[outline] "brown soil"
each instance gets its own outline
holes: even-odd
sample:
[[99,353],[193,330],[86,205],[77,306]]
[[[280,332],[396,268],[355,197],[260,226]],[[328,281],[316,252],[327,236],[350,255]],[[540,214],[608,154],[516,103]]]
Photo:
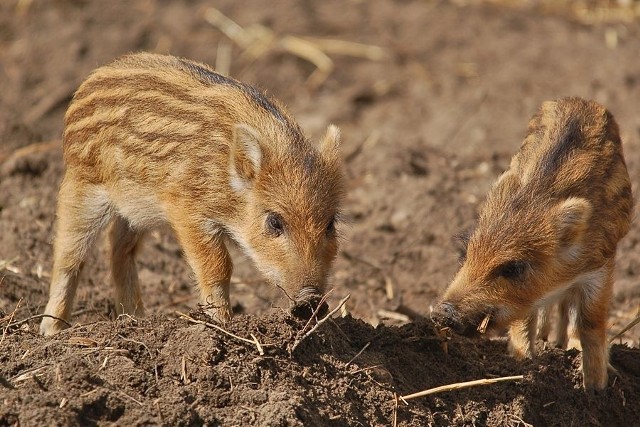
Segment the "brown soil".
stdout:
[[[210,1],[173,2],[154,0],[97,2],[77,0],[0,2],[0,387],[0,425],[394,425],[522,425],[634,425],[640,417],[640,326],[624,334],[612,348],[611,363],[616,369],[605,392],[594,395],[581,391],[580,352],[544,349],[535,361],[517,362],[508,357],[504,340],[452,338],[446,353],[425,316],[456,270],[456,251],[451,236],[471,226],[480,201],[518,147],[528,119],[542,101],[571,94],[606,103],[620,123],[630,175],[635,186],[640,176],[640,72],[638,68],[640,24],[627,9],[574,8],[599,2],[560,2],[567,7],[504,7],[500,1],[306,1],[302,2],[218,1],[215,7],[247,29],[259,24],[281,37],[288,35],[344,40],[381,46],[386,54],[381,60],[328,53],[336,66],[319,86],[308,83],[315,66],[277,47],[251,62],[241,56],[242,50],[204,18]],[[263,88],[284,101],[310,136],[318,136],[329,121],[342,127],[349,185],[344,243],[334,271],[330,306],[350,292],[346,308],[351,315],[327,322],[290,352],[304,326],[287,316],[281,291],[264,284],[247,259],[236,252],[232,299],[237,316],[227,330],[250,340],[253,333],[265,351],[211,328],[177,318],[176,311],[188,312],[198,305],[190,276],[173,236],[161,232],[151,235],[138,261],[146,306],[153,315],[145,319],[115,318],[107,274],[106,247],[101,243],[92,251],[81,277],[72,328],[50,339],[37,335],[38,318],[47,299],[56,194],[63,170],[59,141],[64,111],[75,88],[92,69],[125,52],[143,50],[170,53],[213,64],[231,47],[231,75]],[[640,231],[637,221],[620,246],[611,322],[611,337],[637,315],[640,302],[638,239]],[[525,380],[483,386],[396,403],[395,396],[461,381],[523,374]]]

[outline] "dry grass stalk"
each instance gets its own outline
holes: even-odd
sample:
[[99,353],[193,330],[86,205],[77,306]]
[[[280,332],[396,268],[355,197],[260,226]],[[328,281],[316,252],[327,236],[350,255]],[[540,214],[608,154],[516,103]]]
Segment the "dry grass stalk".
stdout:
[[82,347],[97,347],[99,346],[98,342],[92,339],[84,337],[70,337],[67,341],[68,344],[81,346]]
[[7,332],[9,328],[12,323],[12,321],[24,298],[20,298],[15,307],[13,311],[6,319],[8,319],[8,324],[3,329],[2,337],[0,339],[0,346],[1,346],[5,339]]
[[323,305],[326,301],[330,293],[334,291],[331,289],[326,293],[324,294],[317,305],[312,314],[304,326],[301,331],[305,332],[310,325],[313,320],[313,319],[317,319],[317,315],[319,311],[322,307]]
[[482,334],[483,334],[486,332],[491,316],[490,314],[487,314],[479,325],[477,329],[478,332]]
[[394,320],[405,323],[409,323],[411,319],[407,315],[393,311],[386,310],[382,309],[378,310],[377,315],[381,318],[391,319]]
[[366,372],[374,369],[383,367],[383,365],[377,364],[379,365],[375,365],[367,367],[362,368],[352,372],[352,374],[354,374],[362,372]]
[[389,301],[393,300],[395,296],[395,284],[391,277],[383,272],[383,274],[385,281],[385,290],[386,296]]
[[341,55],[361,58],[373,61],[379,61],[384,60],[387,56],[386,51],[382,48],[378,46],[334,39],[326,39],[311,37],[304,37],[305,40],[313,44],[325,53],[330,54]]
[[401,399],[408,400],[429,395],[443,392],[463,389],[477,386],[494,384],[499,382],[514,381],[518,381],[523,380],[524,376],[522,375],[516,375],[518,376],[498,377],[500,378],[483,379],[457,383],[436,387],[419,392],[403,396],[401,396]]
[[121,391],[118,391],[118,395],[119,394],[136,403],[140,406],[144,406],[144,404],[138,400]]
[[107,355],[104,360],[100,367],[99,367],[98,371],[100,371],[106,368],[106,367],[108,360],[109,356]]
[[397,426],[397,422],[398,402],[398,397],[397,393],[394,392],[394,400],[393,417],[393,421],[392,423],[393,427],[395,427]]
[[186,359],[184,355],[183,355],[181,359],[181,377],[180,379],[182,380],[183,384],[188,384],[188,382],[186,370]]
[[307,78],[307,83],[313,88],[320,86],[334,69],[334,63],[322,50],[312,43],[303,39],[293,36],[284,36],[279,42],[279,46],[288,52],[294,55],[306,60],[314,65],[317,69]]
[[638,315],[635,319],[630,322],[620,331],[609,340],[609,343],[611,343],[615,340],[634,327],[639,323],[640,323],[640,315]]
[[217,49],[215,67],[215,71],[223,75],[228,76],[230,75],[232,59],[232,48],[230,44],[225,41],[221,41],[218,45]]
[[351,295],[349,294],[343,298],[334,309],[329,312],[326,316],[318,321],[316,325],[303,335],[295,341],[290,350],[290,354],[292,354],[302,341],[311,335],[315,331],[324,323],[330,319],[337,311],[341,310],[342,306],[347,302]]
[[270,345],[268,344],[261,344],[256,341],[241,337],[232,333],[217,325],[208,322],[202,321],[195,319],[188,315],[181,312],[176,311],[177,314],[182,318],[192,323],[201,324],[206,326],[217,330],[231,337],[246,343],[257,346],[259,354],[263,347]]
[[211,7],[205,11],[204,18],[207,22],[218,29],[239,46],[243,51],[240,55],[239,60],[249,63],[261,57],[274,50],[279,49],[312,63],[317,69],[307,78],[307,84],[312,88],[316,88],[322,84],[332,72],[335,66],[328,54],[343,55],[362,58],[374,61],[380,61],[387,57],[386,52],[381,47],[340,40],[308,37],[303,38],[289,35],[279,37],[270,29],[258,24],[243,27],[225,15],[218,9]]
[[[19,274],[19,270],[18,268],[11,265],[12,264],[20,258],[16,257],[15,257],[11,259],[0,260],[0,271],[3,270],[7,270],[15,274]],[[0,158],[0,163],[2,163],[2,158]],[[16,150],[19,151],[21,150]]]
[[371,342],[367,342],[363,348],[352,358],[349,360],[345,366],[346,367],[347,367],[357,358],[370,346]]
[[60,318],[55,316],[44,314],[36,314],[38,315],[33,315],[27,318],[11,323],[10,323],[5,327],[8,328],[15,327],[33,320],[41,319],[45,317],[51,318],[55,319],[64,323],[69,327],[71,327],[71,324],[63,319]]
[[441,344],[440,344],[442,349],[445,354],[448,354],[448,342],[450,338],[451,334],[451,331],[449,327],[443,327],[445,328],[440,328],[435,330],[435,332],[437,336],[441,340]]
[[247,33],[243,27],[227,17],[217,9],[212,7],[206,10],[204,14],[204,18],[207,22],[221,31],[230,39],[243,48],[247,48],[251,42],[251,36]]
[[51,366],[48,365],[37,368],[33,368],[26,371],[10,379],[14,384],[20,382],[31,379],[31,378],[40,373]]
[[250,333],[252,334],[250,334],[257,348],[260,355],[264,355],[264,351],[263,348],[254,334]]

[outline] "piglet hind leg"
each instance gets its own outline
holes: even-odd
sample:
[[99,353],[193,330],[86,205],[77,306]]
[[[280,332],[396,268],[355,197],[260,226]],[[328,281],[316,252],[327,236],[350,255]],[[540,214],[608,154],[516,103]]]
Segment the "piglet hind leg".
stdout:
[[509,328],[509,344],[508,346],[510,354],[515,358],[519,360],[527,358],[533,358],[535,355],[535,341],[536,337],[538,316],[536,311],[534,311],[526,317],[512,322]]
[[609,351],[606,339],[606,328],[609,304],[612,290],[613,270],[613,261],[601,269],[602,274],[597,275],[582,285],[583,292],[578,306],[577,321],[577,330],[581,343],[583,361],[582,365],[584,386],[586,390],[601,390],[606,387],[608,378],[608,365]]
[[119,314],[127,314],[139,316],[144,316],[144,308],[140,292],[137,270],[135,260],[135,256],[138,249],[140,240],[142,236],[142,232],[133,229],[127,220],[117,214],[112,225],[110,233],[111,247],[111,278],[114,286],[116,299],[116,309]]
[[65,328],[66,324],[56,318],[69,322],[78,282],[78,277],[88,250],[93,244],[101,229],[105,227],[111,218],[111,209],[106,190],[102,186],[85,184],[75,180],[71,172],[67,172],[60,189],[58,199],[56,236],[54,242],[54,256],[49,298],[44,314],[52,316],[43,318],[40,328],[40,332],[45,335],[51,335]]
[[229,297],[230,280],[232,272],[232,261],[221,235],[213,235],[205,233],[198,227],[181,226],[175,228],[178,239],[181,244],[186,258],[196,277],[201,296],[201,300],[205,307],[206,312],[211,316],[214,321],[224,324],[231,320],[232,314]]

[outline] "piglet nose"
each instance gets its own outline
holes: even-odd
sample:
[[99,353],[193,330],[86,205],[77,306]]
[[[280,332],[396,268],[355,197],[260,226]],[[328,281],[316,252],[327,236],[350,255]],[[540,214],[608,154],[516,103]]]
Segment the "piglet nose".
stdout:
[[453,304],[446,302],[438,304],[431,313],[431,318],[434,323],[439,327],[451,327],[455,325],[455,321],[456,315],[457,310]]
[[304,287],[298,294],[291,310],[294,316],[301,319],[309,319],[317,310],[317,317],[323,317],[328,311],[328,304],[322,300],[322,298],[318,289],[313,287]]

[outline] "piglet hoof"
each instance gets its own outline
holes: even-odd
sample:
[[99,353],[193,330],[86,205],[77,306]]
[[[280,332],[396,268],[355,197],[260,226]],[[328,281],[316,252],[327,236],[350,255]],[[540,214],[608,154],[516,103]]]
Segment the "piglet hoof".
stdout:
[[584,387],[586,393],[597,396],[603,396],[606,391],[606,387],[608,382],[606,378],[603,380],[601,379],[597,381],[593,381],[585,379],[583,383]]
[[40,325],[40,334],[46,336],[51,336],[69,327],[63,322],[57,319],[49,317],[44,317]]
[[516,360],[521,361],[527,359],[533,359],[535,354],[535,350],[532,350],[531,346],[527,344],[517,345],[513,342],[509,340],[508,347],[508,351],[510,355]]
[[212,322],[217,324],[224,325],[230,323],[232,317],[232,313],[229,307],[219,307],[204,306],[204,313],[209,317]]

